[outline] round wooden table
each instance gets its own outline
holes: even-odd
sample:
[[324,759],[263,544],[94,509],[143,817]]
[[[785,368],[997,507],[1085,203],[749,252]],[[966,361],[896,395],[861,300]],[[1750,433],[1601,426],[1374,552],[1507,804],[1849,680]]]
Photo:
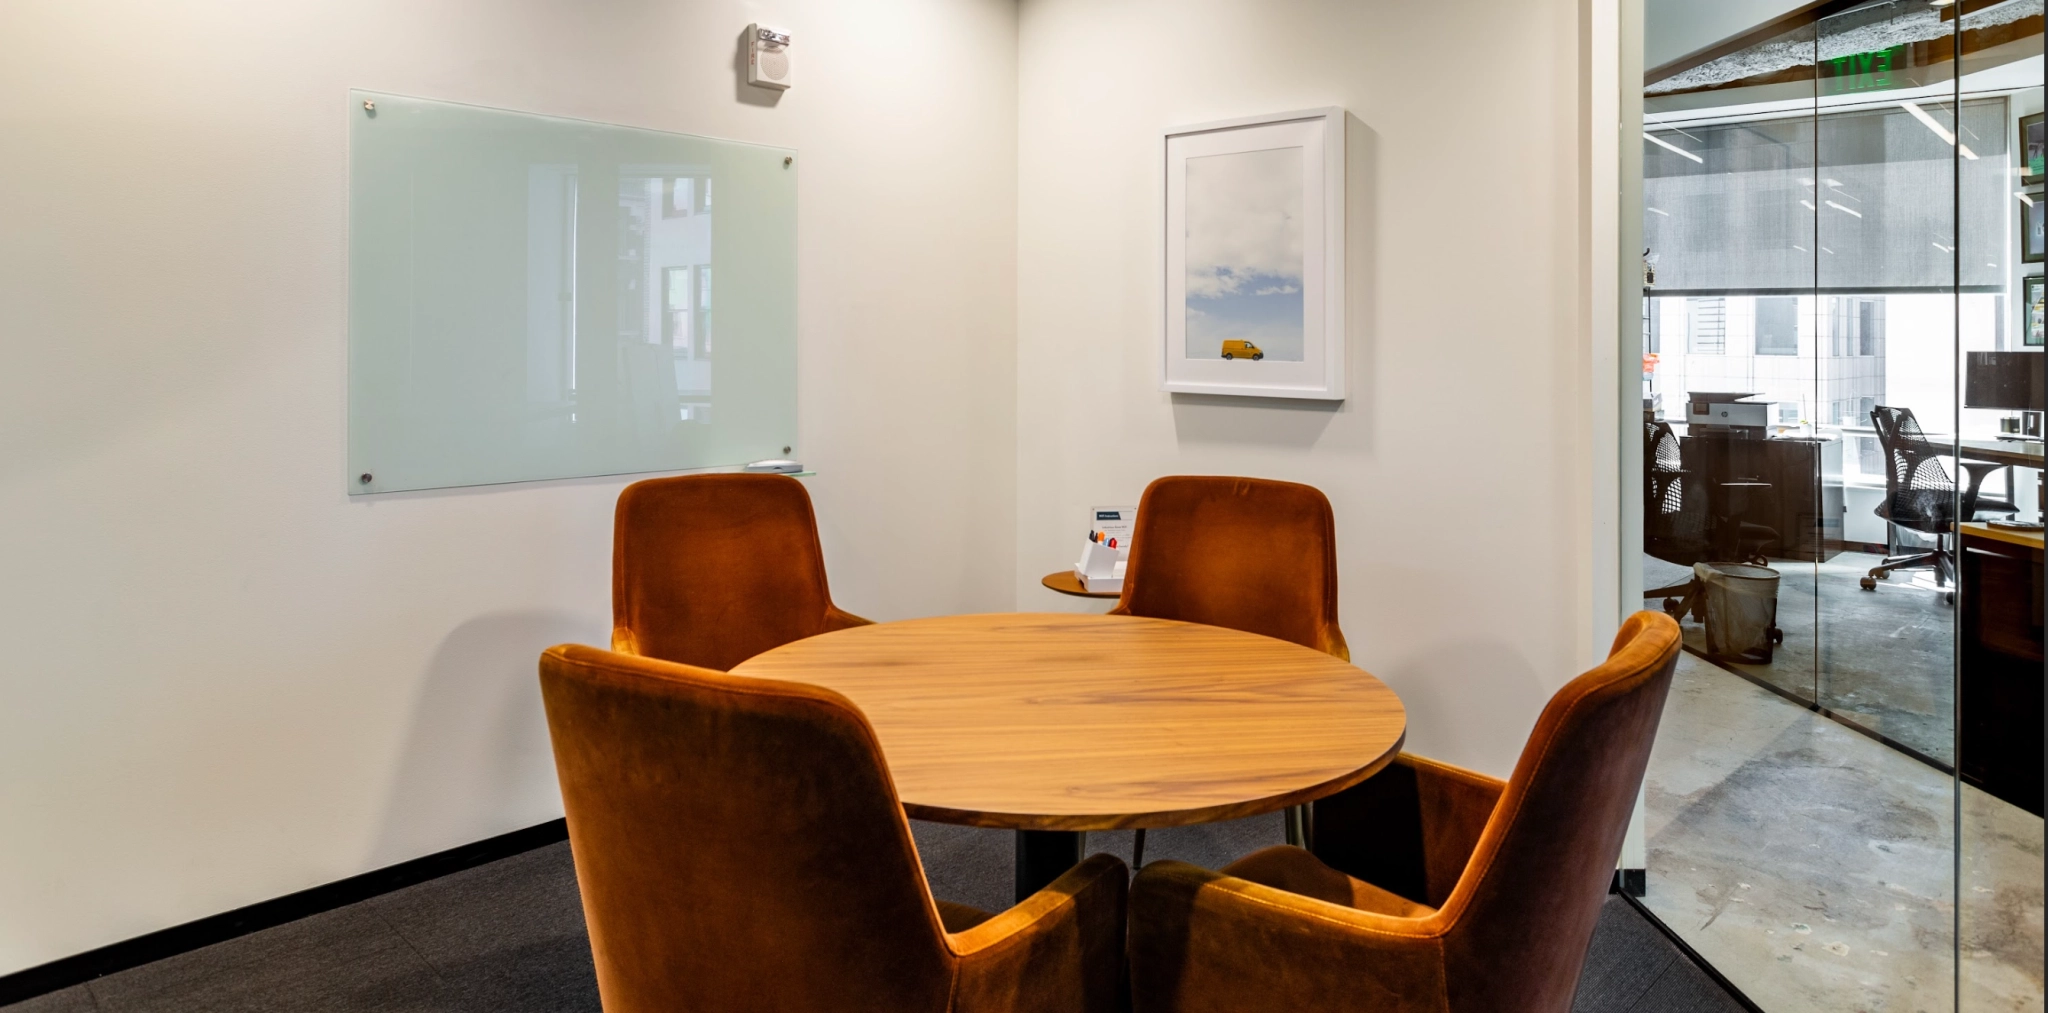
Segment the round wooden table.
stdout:
[[1370,674],[1325,653],[1267,637],[1211,626],[1126,616],[1007,613],[940,617],[863,626],[799,640],[746,660],[733,673],[809,683],[840,691],[860,707],[874,727],[904,808],[915,819],[1019,830],[1019,896],[1026,896],[1080,859],[1080,831],[1189,825],[1261,814],[1325,797],[1368,778],[1391,761],[1405,737],[1405,711],[1397,695]]
[[1047,574],[1041,580],[1041,584],[1048,589],[1067,595],[1081,597],[1115,599],[1120,597],[1120,592],[1104,591],[1089,591],[1081,584],[1077,575],[1070,569]]

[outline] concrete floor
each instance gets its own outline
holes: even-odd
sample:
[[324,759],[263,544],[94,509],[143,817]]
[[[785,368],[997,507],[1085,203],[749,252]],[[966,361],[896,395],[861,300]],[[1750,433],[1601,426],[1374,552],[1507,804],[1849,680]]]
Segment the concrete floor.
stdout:
[[[1955,882],[1957,785],[1953,777],[1688,654],[1683,657],[1645,781],[1649,908],[1755,1002],[1767,1011],[1947,1011],[1961,991],[1964,1010],[2043,1010],[2043,823],[2025,812],[1966,786],[1961,799],[1964,859],[1960,917]],[[1961,923],[1960,987],[1955,928]]]
[[[1778,625],[1785,633],[1769,664],[1732,664],[1728,666],[1820,705],[1943,764],[1953,764],[1955,611],[1932,584],[1931,571],[1899,571],[1872,591],[1863,591],[1857,581],[1883,557],[1846,551],[1823,563],[1776,560],[1771,564],[1780,574]],[[1688,578],[1691,569],[1645,557],[1645,587],[1669,586]],[[1688,647],[1704,652],[1704,627],[1689,619],[1684,623]]]

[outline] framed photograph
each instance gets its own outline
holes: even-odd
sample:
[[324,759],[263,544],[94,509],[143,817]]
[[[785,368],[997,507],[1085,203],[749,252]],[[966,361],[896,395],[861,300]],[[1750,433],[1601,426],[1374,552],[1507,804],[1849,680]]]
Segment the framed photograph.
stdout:
[[2023,277],[2022,282],[2023,295],[2022,302],[2024,345],[2028,347],[2044,347],[2044,341],[2044,312],[2044,276],[2036,274]]
[[2034,185],[2042,183],[2048,176],[2048,143],[2044,143],[2044,114],[2038,113],[2019,119],[2019,152],[2021,159],[2021,185]]
[[2021,230],[2021,262],[2026,263],[2044,263],[2044,253],[2048,253],[2048,233],[2044,233],[2044,221],[2048,221],[2048,202],[2040,189],[2030,192],[2022,192],[2017,195],[2020,202]]
[[1335,400],[1345,398],[1345,112],[1328,108],[1186,126],[1165,131],[1165,298],[1162,389],[1173,392]]

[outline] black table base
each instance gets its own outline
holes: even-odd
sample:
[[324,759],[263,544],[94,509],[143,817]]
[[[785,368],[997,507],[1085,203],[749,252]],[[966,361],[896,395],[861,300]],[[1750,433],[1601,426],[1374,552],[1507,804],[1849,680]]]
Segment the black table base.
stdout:
[[1081,832],[1018,830],[1016,834],[1016,900],[1021,902],[1052,882],[1065,872],[1081,862],[1085,835]]

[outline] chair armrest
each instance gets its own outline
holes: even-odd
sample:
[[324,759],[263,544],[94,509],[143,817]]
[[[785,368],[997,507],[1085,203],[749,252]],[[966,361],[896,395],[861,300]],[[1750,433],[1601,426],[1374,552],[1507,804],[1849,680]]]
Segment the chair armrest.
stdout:
[[1314,804],[1314,849],[1316,856],[1335,869],[1422,904],[1441,908],[1459,881],[1506,785],[1502,780],[1404,752],[1388,768],[1364,782]]
[[1308,1010],[1441,1011],[1445,1001],[1441,915],[1417,919],[1392,918],[1301,896],[1174,860],[1149,863],[1132,884],[1129,958],[1135,1013],[1219,1013],[1242,1010]]
[[618,653],[640,655],[636,636],[629,627],[615,626],[612,631],[611,638],[611,650]]
[[1122,968],[1128,875],[1126,864],[1112,856],[1100,853],[1079,864],[1024,901],[967,930],[949,935],[946,942],[958,961],[953,1010],[962,1013],[978,1011],[1082,1011],[1086,1013],[1116,1013],[1125,1002]]
[[829,632],[873,624],[873,621],[841,610],[835,605],[828,605],[822,632]]

